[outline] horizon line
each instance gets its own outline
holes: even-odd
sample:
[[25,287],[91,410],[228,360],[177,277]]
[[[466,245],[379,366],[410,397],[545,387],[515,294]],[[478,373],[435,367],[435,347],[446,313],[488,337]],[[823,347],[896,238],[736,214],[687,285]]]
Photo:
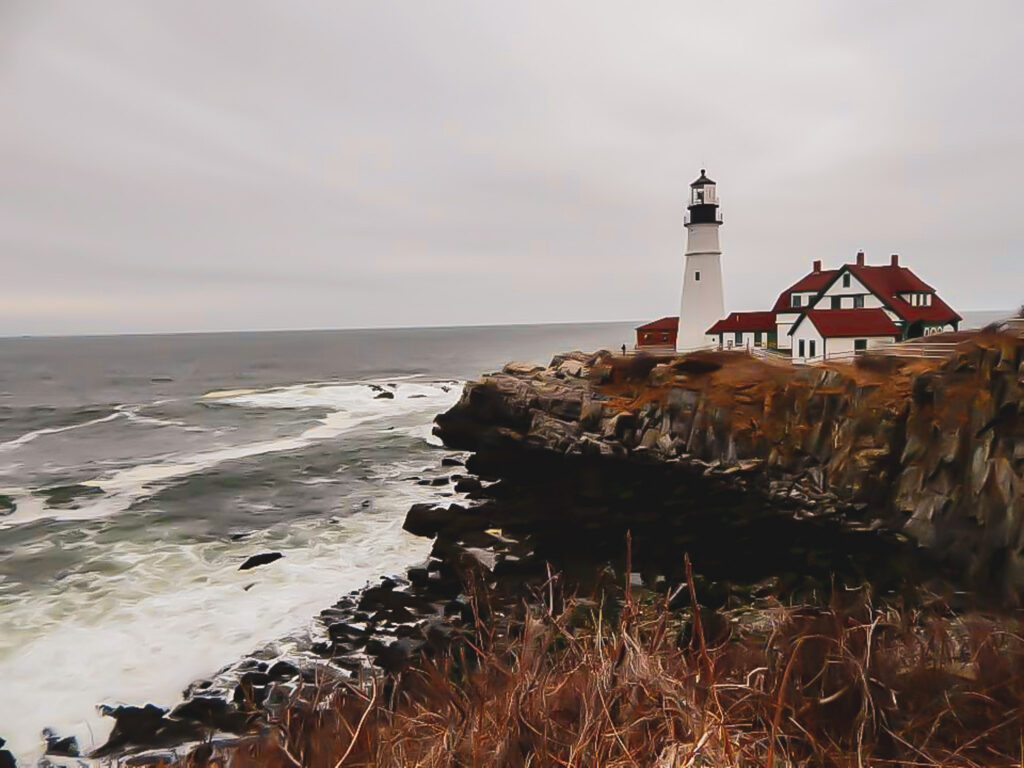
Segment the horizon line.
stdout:
[[[9,335],[0,335],[0,341],[28,339],[95,338],[204,335],[298,333],[324,332],[395,331],[437,330],[467,328],[497,328],[520,327],[589,325],[605,325],[649,322],[649,320],[634,320],[618,319],[614,320],[552,321],[493,323],[464,323],[445,325],[434,325],[412,326],[407,325],[391,326],[321,327],[309,327],[258,329],[195,330],[185,331],[136,331],[81,333],[32,333]],[[1006,312],[1008,317],[1015,315],[1019,309],[964,309],[959,312],[973,313],[977,312],[994,313]]]

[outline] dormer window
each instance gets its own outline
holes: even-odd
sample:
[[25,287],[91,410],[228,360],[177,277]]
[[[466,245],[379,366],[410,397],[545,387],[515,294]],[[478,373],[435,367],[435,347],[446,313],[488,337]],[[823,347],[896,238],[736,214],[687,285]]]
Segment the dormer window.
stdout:
[[802,298],[800,294],[794,293],[792,296],[792,305],[794,308],[802,306]]

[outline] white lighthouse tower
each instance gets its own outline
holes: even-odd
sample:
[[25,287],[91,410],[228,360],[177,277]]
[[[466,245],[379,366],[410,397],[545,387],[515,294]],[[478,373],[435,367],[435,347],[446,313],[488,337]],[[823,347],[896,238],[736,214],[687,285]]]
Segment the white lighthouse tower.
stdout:
[[724,302],[719,233],[722,217],[719,209],[715,183],[706,176],[702,168],[700,177],[691,184],[690,201],[684,219],[687,235],[682,296],[677,339],[677,350],[682,351],[706,345],[709,341],[705,331],[724,316]]

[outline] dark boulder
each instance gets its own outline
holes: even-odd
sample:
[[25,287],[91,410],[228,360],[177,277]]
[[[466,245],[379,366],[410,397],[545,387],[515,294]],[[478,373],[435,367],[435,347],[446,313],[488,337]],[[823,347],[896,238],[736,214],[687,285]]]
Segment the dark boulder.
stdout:
[[407,574],[410,583],[418,587],[423,587],[427,585],[429,581],[429,570],[425,567],[413,567],[408,569]]
[[464,462],[459,459],[451,457],[444,457],[441,461],[441,466],[448,467],[460,466],[464,466]]
[[384,390],[375,395],[375,399],[394,399],[395,397],[394,393],[390,391]]
[[279,682],[296,677],[299,673],[298,667],[287,661],[281,660],[272,665],[267,672],[269,679],[275,682]]
[[483,490],[483,487],[479,479],[472,477],[464,477],[457,482],[454,487],[455,491],[462,493],[474,493]]
[[171,713],[172,718],[183,721],[189,721],[206,727],[229,732],[238,733],[244,730],[246,723],[246,716],[240,712],[223,699],[218,697],[197,696],[177,706]]
[[93,753],[96,758],[108,755],[128,745],[143,746],[150,746],[157,743],[158,733],[166,722],[165,717],[167,710],[148,703],[145,707],[129,706],[119,706],[115,708],[104,706],[100,708],[101,714],[115,719],[115,724],[106,743]]
[[273,562],[284,557],[280,552],[263,553],[249,557],[239,568],[239,570],[247,570]]
[[65,757],[77,757],[81,755],[77,739],[73,736],[65,737],[61,737],[50,729],[46,728],[42,732],[46,745],[46,754],[51,755]]
[[357,641],[368,636],[370,631],[356,627],[344,622],[338,622],[328,626],[328,634],[331,640],[336,643]]
[[425,645],[424,641],[403,638],[386,645],[376,640],[367,646],[367,653],[373,657],[377,665],[387,672],[394,673],[401,672],[407,667],[412,656],[422,650]]
[[456,516],[455,507],[444,508],[430,504],[421,503],[412,505],[403,524],[403,529],[415,535],[427,537],[433,537],[453,521]]
[[396,590],[386,585],[382,585],[365,589],[359,604],[359,608],[366,611],[373,610],[388,610],[410,609],[416,611],[431,611],[429,603],[423,599],[408,592]]
[[249,710],[258,707],[266,697],[270,678],[268,674],[263,672],[246,672],[241,678],[233,693],[233,700],[235,704]]

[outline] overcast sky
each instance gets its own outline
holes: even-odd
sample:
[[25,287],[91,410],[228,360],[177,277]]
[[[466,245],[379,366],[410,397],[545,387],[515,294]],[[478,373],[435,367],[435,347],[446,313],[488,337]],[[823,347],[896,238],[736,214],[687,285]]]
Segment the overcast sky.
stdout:
[[1010,308],[1024,302],[1024,97],[1024,3],[1011,2],[551,2],[206,2],[53,2],[0,0],[0,335],[430,325],[649,319],[678,312],[685,233],[680,225],[688,186],[703,165],[719,184],[727,309],[763,309],[816,258],[837,265],[864,248],[870,264],[896,252],[958,310]]

